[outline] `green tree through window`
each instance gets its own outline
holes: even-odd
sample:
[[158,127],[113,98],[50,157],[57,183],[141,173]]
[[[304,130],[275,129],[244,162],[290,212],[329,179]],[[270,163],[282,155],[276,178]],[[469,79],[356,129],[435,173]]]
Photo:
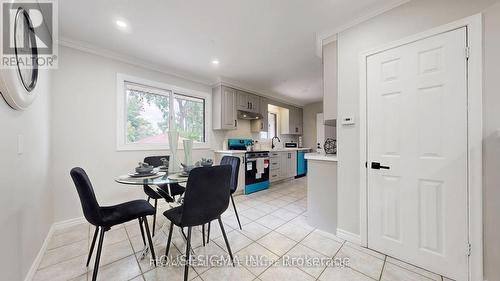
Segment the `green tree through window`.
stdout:
[[133,84],[129,85],[126,84],[126,139],[127,143],[149,144],[166,144],[168,140],[167,134],[170,128],[175,128],[179,133],[181,139],[190,139],[196,142],[205,142],[205,99],[179,94],[173,94],[171,91],[152,88],[149,91],[147,86]]

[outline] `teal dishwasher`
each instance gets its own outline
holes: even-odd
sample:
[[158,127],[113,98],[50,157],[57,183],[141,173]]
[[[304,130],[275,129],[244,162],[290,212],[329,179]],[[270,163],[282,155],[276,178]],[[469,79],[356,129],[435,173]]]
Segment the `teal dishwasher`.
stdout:
[[307,172],[307,161],[305,158],[305,151],[298,151],[297,154],[297,174],[296,178],[302,177],[306,176]]

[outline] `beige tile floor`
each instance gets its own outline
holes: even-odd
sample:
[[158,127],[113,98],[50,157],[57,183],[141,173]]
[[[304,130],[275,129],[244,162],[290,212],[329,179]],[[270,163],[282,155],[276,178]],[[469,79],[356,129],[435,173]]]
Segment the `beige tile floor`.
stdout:
[[[427,281],[432,280],[447,281],[448,279],[376,252],[363,248],[324,232],[315,229],[307,224],[306,217],[307,197],[306,182],[304,178],[275,185],[267,190],[245,196],[236,196],[235,200],[243,227],[240,231],[231,205],[222,217],[234,256],[241,262],[234,267],[225,265],[196,264],[191,267],[189,274],[190,280],[200,281],[223,280],[253,280],[272,281],[276,280],[367,281],[379,280],[388,281]],[[141,260],[139,254],[143,246],[138,225],[135,221],[114,228],[106,234],[99,272],[99,280],[114,281],[183,280],[183,267],[176,265],[153,267],[149,265],[149,257]],[[34,281],[51,280],[49,281],[68,280],[80,281],[91,280],[93,265],[86,269],[85,264],[94,228],[85,223],[58,231],[54,235],[34,277]],[[227,256],[226,247],[218,225],[215,221],[212,225],[210,244],[202,247],[201,229],[194,229],[192,243],[196,257],[214,257]],[[330,266],[321,263],[311,266],[300,263],[290,263],[294,259],[299,261],[301,257],[318,258],[349,258],[348,267]],[[181,256],[185,251],[185,243],[179,232],[175,229],[170,252],[170,258]],[[167,234],[157,230],[158,241],[155,246],[157,256],[164,255]],[[162,225],[166,221],[160,210],[158,217],[158,225]],[[248,257],[258,257],[266,263],[257,263]],[[169,206],[161,203],[160,207],[163,211]]]

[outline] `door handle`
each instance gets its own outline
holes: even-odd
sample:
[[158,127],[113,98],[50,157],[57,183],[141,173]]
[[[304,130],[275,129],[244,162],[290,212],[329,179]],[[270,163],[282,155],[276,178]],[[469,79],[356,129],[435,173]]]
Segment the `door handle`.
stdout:
[[380,170],[381,169],[390,169],[390,167],[388,166],[382,166],[380,163],[376,162],[372,162],[371,164],[371,168],[374,169]]

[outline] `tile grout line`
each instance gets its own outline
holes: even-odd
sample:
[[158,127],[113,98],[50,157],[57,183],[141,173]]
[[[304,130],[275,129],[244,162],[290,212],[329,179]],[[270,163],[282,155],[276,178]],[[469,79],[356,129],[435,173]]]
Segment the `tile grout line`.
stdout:
[[387,263],[387,256],[385,256],[383,266],[382,264],[382,269],[379,276],[378,280],[380,281],[382,278],[386,263]]

